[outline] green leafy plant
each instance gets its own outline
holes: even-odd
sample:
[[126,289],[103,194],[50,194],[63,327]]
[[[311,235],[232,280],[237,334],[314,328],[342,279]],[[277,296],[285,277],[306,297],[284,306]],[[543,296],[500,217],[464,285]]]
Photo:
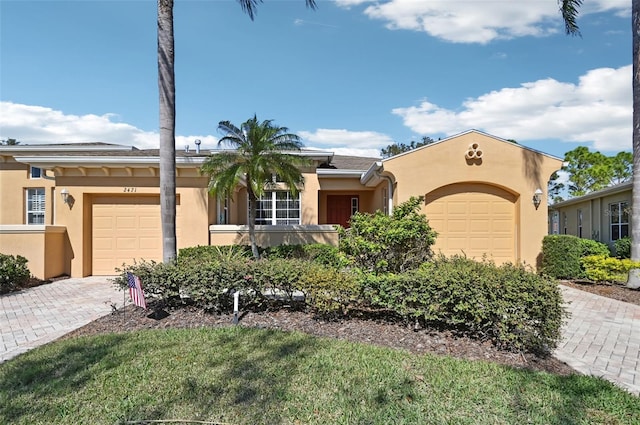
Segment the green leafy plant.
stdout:
[[18,255],[17,256],[4,254],[0,254],[0,293],[4,293],[12,291],[26,284],[30,278],[31,274],[27,266],[28,261],[25,257]]
[[624,237],[616,240],[614,244],[615,252],[616,257],[622,259],[627,259],[631,257],[631,239],[628,237]]
[[425,325],[454,330],[476,338],[489,340],[506,349],[550,353],[560,339],[560,329],[564,315],[560,291],[555,283],[522,267],[509,264],[498,266],[488,261],[478,262],[459,256],[449,258],[441,257],[416,269],[400,274],[377,274],[370,273],[363,275],[363,290],[372,305],[389,309],[408,319],[422,321]]
[[435,242],[437,234],[429,225],[426,216],[420,213],[420,208],[424,197],[411,197],[409,200],[397,206],[391,216],[379,211],[373,214],[363,213],[357,213],[352,216],[349,229],[339,228],[340,239],[339,246],[340,250],[352,260],[354,265],[366,271],[383,272],[401,272],[415,268],[432,257],[433,253],[431,247]]
[[542,251],[542,261],[540,271],[543,274],[554,278],[565,279],[581,278],[585,276],[580,261],[583,251],[583,244],[580,238],[569,235],[548,235],[543,238]]
[[320,315],[328,315],[339,314],[344,315],[348,313],[350,305],[357,302],[360,298],[360,283],[352,273],[331,268],[318,264],[311,264],[300,276],[298,285],[298,289],[305,294],[305,302]]
[[611,252],[608,246],[605,244],[594,240],[588,239],[579,238],[580,244],[582,249],[581,256],[582,257],[593,255],[610,256]]
[[626,282],[628,278],[628,272],[633,268],[640,268],[640,262],[634,262],[629,259],[622,259],[598,255],[583,257],[581,261],[585,271],[587,279],[597,282]]

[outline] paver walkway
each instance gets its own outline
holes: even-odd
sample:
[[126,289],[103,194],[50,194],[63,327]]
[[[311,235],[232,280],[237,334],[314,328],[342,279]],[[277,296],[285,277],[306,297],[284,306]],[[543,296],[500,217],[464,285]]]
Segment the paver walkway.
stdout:
[[123,306],[123,291],[117,291],[109,277],[73,278],[62,280],[21,291],[0,296],[0,363],[38,346],[54,340],[67,333],[111,312],[113,303],[119,307]]
[[[635,394],[640,394],[640,306],[614,300],[572,288],[562,286],[562,293],[572,315],[563,328],[563,339],[554,355],[582,373],[602,377],[611,381]],[[38,346],[54,340],[65,334],[101,316],[112,313],[111,303],[121,307],[123,302],[123,291],[117,291],[108,277],[89,277],[63,280],[18,292],[0,296],[0,363]]]
[[584,374],[602,377],[628,390],[636,395],[640,395],[640,306],[607,298],[569,287],[561,286],[564,298],[571,313],[571,317],[563,328],[563,339],[554,356]]

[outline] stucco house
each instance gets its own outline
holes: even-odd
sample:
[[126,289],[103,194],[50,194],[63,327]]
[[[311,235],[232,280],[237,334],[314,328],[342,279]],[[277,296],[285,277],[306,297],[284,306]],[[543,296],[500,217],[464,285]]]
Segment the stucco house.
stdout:
[[[448,254],[464,253],[470,257],[486,256],[498,262],[522,262],[535,265],[547,227],[546,187],[550,175],[562,166],[560,159],[475,130],[471,130],[387,159],[341,156],[325,151],[305,150],[299,153],[311,159],[314,165],[303,170],[305,185],[298,197],[293,198],[281,187],[267,193],[260,203],[257,225],[259,243],[264,246],[284,243],[293,244],[311,242],[337,243],[336,223],[347,227],[349,218],[355,211],[391,213],[395,206],[413,196],[425,196],[423,211],[438,234],[435,250]],[[141,150],[128,146],[94,143],[86,144],[0,146],[0,252],[28,257],[30,269],[35,276],[45,278],[66,274],[74,277],[114,274],[114,268],[140,259],[162,260],[159,193],[159,150]],[[247,189],[240,184],[230,199],[216,199],[207,192],[207,178],[199,174],[199,167],[212,151],[177,151],[177,246],[247,244]]]
[[632,182],[630,181],[554,204],[549,207],[549,234],[567,234],[599,241],[607,244],[612,248],[617,239],[631,235],[630,209],[632,202]]

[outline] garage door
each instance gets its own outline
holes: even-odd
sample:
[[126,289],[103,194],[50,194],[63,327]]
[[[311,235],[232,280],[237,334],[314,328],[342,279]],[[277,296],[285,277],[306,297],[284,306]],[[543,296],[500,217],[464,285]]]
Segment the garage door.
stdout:
[[497,263],[514,262],[516,258],[516,246],[515,196],[497,187],[479,184],[463,184],[444,187],[427,195],[425,211],[430,224],[440,235],[436,238],[435,252],[440,251],[446,255],[465,254],[471,258],[480,258],[485,254]]
[[162,261],[162,239],[159,196],[103,196],[94,198],[92,208],[92,266],[94,275],[114,275],[116,267],[122,267],[123,263],[132,264],[134,260],[149,260]]

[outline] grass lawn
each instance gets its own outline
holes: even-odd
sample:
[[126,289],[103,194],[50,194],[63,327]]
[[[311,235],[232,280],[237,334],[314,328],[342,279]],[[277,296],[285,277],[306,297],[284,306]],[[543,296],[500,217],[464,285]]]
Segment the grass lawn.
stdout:
[[235,327],[215,329],[146,331],[69,339],[41,347],[0,365],[0,424],[114,424],[147,420],[184,419],[233,424],[640,424],[640,399],[603,380],[578,375],[566,377],[509,368],[490,363],[466,361],[428,355],[418,356],[402,351],[313,337],[300,333],[289,333]]

